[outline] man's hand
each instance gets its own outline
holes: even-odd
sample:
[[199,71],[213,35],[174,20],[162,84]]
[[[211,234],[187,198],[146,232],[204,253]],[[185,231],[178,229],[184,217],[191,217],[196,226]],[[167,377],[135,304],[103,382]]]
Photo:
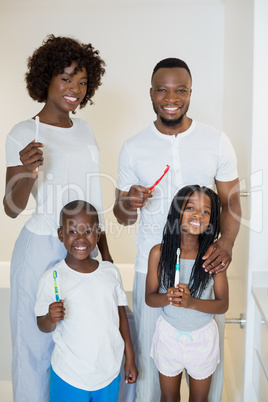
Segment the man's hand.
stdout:
[[137,220],[138,215],[137,210],[145,206],[149,198],[153,197],[153,191],[150,191],[149,188],[138,185],[132,185],[128,192],[116,189],[116,198],[113,210],[114,214],[117,219],[118,223],[125,225],[130,225],[134,224]]
[[217,273],[226,270],[229,266],[232,260],[232,246],[227,245],[221,238],[215,242],[211,245],[210,245],[205,254],[202,258],[204,260],[203,267],[205,271],[211,274]]
[[148,199],[152,197],[152,193],[148,188],[138,185],[132,185],[128,193],[126,198],[126,202],[129,206],[131,209],[135,209],[142,208],[148,201]]

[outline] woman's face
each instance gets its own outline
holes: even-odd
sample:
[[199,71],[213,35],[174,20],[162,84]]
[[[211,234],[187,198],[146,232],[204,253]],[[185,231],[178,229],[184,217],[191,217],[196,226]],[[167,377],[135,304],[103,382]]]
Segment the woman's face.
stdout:
[[87,72],[85,67],[82,68],[82,70],[76,70],[77,66],[77,62],[73,61],[70,66],[66,67],[62,73],[52,77],[48,90],[48,94],[46,104],[53,107],[59,111],[67,113],[71,112],[77,109],[77,108],[85,97],[87,90]]

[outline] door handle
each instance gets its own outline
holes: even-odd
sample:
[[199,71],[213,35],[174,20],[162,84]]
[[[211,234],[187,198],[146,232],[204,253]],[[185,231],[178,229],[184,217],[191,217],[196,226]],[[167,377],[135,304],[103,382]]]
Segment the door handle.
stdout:
[[225,323],[230,324],[240,324],[240,328],[244,329],[244,328],[246,324],[246,318],[244,313],[241,313],[240,316],[240,318],[227,318],[225,319]]

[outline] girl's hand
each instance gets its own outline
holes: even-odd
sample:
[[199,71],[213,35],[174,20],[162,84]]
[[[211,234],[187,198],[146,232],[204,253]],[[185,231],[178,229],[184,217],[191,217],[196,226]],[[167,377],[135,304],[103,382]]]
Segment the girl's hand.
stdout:
[[59,302],[55,302],[50,304],[49,306],[49,310],[48,314],[50,319],[52,323],[56,323],[64,319],[65,311],[64,305],[64,301],[62,300]]
[[43,144],[39,142],[35,142],[35,140],[32,141],[32,142],[28,144],[25,148],[20,151],[20,160],[26,170],[26,171],[38,174],[36,170],[36,168],[42,165],[43,165],[43,161],[44,159],[42,150],[39,148],[44,146]]
[[130,359],[126,359],[124,368],[125,372],[125,383],[127,383],[131,384],[136,382],[138,374],[138,372],[137,368],[135,364],[135,360],[134,359],[128,360]]
[[194,299],[191,295],[191,294],[187,285],[183,284],[179,284],[175,287],[169,288],[167,294],[168,299],[170,304],[177,307],[191,308]]

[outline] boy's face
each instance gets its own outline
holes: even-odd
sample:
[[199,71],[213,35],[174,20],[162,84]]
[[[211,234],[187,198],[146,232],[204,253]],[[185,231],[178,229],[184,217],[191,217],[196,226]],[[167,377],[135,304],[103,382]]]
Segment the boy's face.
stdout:
[[88,258],[90,254],[95,248],[100,236],[100,229],[97,223],[94,215],[90,214],[86,210],[82,210],[74,214],[70,213],[70,214],[65,213],[62,222],[62,226],[58,230],[58,236],[61,242],[63,242],[69,256],[69,258],[72,258],[76,260],[84,260]]

